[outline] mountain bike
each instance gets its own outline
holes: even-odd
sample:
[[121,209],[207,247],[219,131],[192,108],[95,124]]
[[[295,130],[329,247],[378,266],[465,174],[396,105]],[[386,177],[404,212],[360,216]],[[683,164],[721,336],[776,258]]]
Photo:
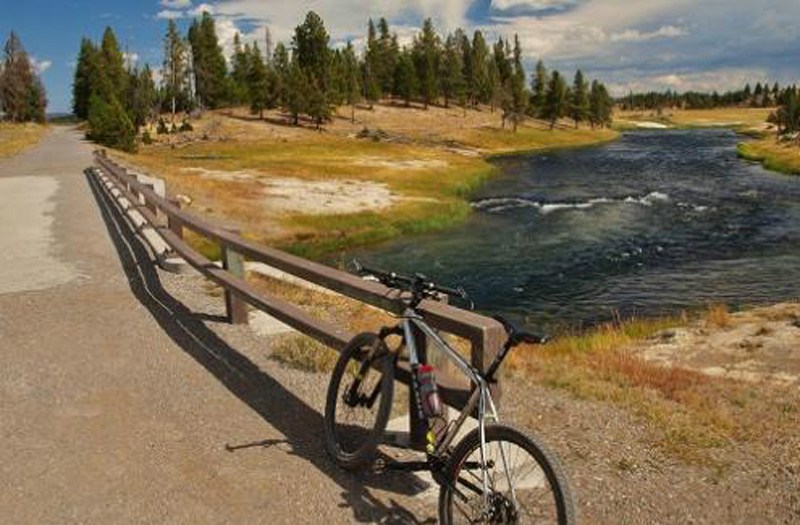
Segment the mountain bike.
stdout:
[[[523,343],[540,344],[546,342],[544,337],[520,330],[504,318],[496,316],[506,330],[508,339],[484,373],[472,365],[426,323],[419,307],[424,300],[440,300],[445,296],[468,299],[464,290],[440,286],[421,275],[407,276],[363,266],[356,262],[356,271],[400,292],[407,304],[396,326],[382,328],[378,333],[362,333],[353,338],[342,352],[333,373],[328,390],[325,413],[325,443],[328,454],[341,467],[352,471],[375,464],[392,406],[395,372],[398,359],[407,357],[411,372],[411,389],[419,419],[427,424],[424,461],[384,463],[382,470],[405,471],[429,471],[439,487],[439,520],[442,525],[461,523],[510,524],[548,523],[570,525],[575,524],[575,513],[566,478],[555,455],[539,441],[512,427],[500,423],[490,388],[500,366],[513,347]],[[453,421],[444,421],[432,368],[419,359],[427,354],[415,346],[414,329],[424,334],[471,382],[470,395],[462,411]],[[469,416],[477,418],[477,427],[453,444]],[[398,336],[402,342],[391,350],[386,340]]]

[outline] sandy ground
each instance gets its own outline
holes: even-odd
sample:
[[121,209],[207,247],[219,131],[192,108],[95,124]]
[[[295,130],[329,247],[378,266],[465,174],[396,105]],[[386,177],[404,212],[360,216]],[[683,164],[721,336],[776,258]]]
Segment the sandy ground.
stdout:
[[[384,209],[394,204],[400,198],[388,189],[387,185],[376,182],[348,179],[341,179],[321,181],[311,181],[288,177],[265,176],[244,171],[211,170],[198,167],[182,168],[185,173],[196,174],[204,179],[228,182],[237,182],[256,181],[260,183],[263,195],[261,202],[266,212],[282,214],[305,214],[312,215],[325,214],[329,215],[355,213],[363,211]],[[420,169],[415,163],[420,163],[424,166],[425,161],[407,161],[408,165],[402,169]],[[390,164],[399,164],[389,161],[380,161]]]
[[732,314],[728,326],[710,326],[702,321],[690,327],[667,331],[661,336],[661,340],[643,345],[639,350],[646,359],[670,365],[675,364],[713,376],[742,380],[755,383],[766,382],[800,388],[800,304],[789,303]]

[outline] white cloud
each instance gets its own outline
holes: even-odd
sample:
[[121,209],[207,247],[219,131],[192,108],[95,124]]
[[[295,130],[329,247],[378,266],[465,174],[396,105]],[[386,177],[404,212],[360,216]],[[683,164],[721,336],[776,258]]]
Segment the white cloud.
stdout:
[[609,83],[609,88],[614,95],[621,96],[630,92],[663,91],[668,89],[679,92],[692,91],[710,92],[715,91],[722,92],[736,88],[740,88],[746,83],[766,82],[775,81],[774,77],[765,68],[724,68],[719,70],[698,72],[675,72],[641,76],[626,82]]
[[122,52],[123,60],[128,67],[134,66],[139,60],[139,54],[134,52]]
[[160,5],[168,9],[176,10],[179,9],[184,9],[192,6],[191,0],[160,0]]
[[183,18],[187,15],[182,11],[166,9],[158,12],[156,16],[159,19],[176,19]]
[[52,67],[52,60],[37,60],[34,56],[29,57],[29,61],[32,67],[33,67],[37,74],[42,74]]
[[514,9],[523,10],[527,12],[550,11],[564,10],[577,4],[581,0],[491,0],[491,9],[498,11],[506,11]]
[[214,15],[216,12],[215,8],[213,5],[206,3],[201,3],[194,8],[187,11],[187,16],[201,16],[204,12],[208,12],[210,14]]
[[689,34],[688,30],[682,27],[669,25],[660,27],[657,31],[648,32],[644,32],[634,29],[628,29],[610,35],[610,41],[615,42],[638,42],[661,38],[676,37],[685,36]]

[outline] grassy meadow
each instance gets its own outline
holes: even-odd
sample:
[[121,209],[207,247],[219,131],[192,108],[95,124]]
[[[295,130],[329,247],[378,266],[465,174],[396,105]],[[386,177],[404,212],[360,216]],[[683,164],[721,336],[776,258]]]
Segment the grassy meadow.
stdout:
[[[194,123],[195,131],[181,136],[152,136],[157,140],[133,155],[117,154],[125,161],[166,179],[169,193],[190,196],[193,210],[240,229],[248,237],[313,259],[347,248],[384,241],[398,236],[443,229],[464,220],[472,212],[466,198],[495,172],[487,156],[515,152],[582,146],[613,140],[618,132],[561,126],[551,131],[546,123],[537,121],[521,126],[517,133],[501,128],[500,114],[483,107],[481,111],[438,108],[405,108],[387,104],[357,110],[355,124],[349,119],[350,109],[345,109],[322,133],[309,126],[294,127],[285,125],[282,114],[268,113],[265,120],[254,119],[244,109],[209,113]],[[395,198],[385,206],[369,207],[346,213],[291,213],[273,208],[262,190],[273,181],[288,179],[312,182],[373,183],[389,190]],[[212,256],[215,248],[198,239],[196,245]],[[365,129],[373,133],[362,136]]]
[[36,144],[47,133],[47,127],[39,124],[20,124],[4,123],[0,122],[0,158],[11,157]]

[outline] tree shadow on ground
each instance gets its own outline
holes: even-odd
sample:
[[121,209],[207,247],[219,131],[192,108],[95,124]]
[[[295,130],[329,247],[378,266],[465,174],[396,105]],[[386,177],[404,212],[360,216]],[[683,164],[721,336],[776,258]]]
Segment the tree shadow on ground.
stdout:
[[[324,451],[322,415],[237,351],[204,324],[203,319],[217,320],[207,314],[193,312],[165,290],[149,253],[123,216],[121,211],[92,174],[87,170],[88,183],[99,205],[102,217],[118,254],[132,293],[147,309],[166,334],[184,351],[216,378],[225,387],[286,437],[291,453],[304,459],[339,486],[344,500],[340,506],[352,508],[354,521],[365,523],[398,524],[416,524],[424,522],[408,509],[391,499],[388,504],[378,500],[367,488],[372,488],[407,496],[415,495],[418,481],[408,474],[395,473],[380,476],[370,473],[355,475],[344,472],[329,460]],[[270,440],[255,443],[266,449],[279,443]]]

